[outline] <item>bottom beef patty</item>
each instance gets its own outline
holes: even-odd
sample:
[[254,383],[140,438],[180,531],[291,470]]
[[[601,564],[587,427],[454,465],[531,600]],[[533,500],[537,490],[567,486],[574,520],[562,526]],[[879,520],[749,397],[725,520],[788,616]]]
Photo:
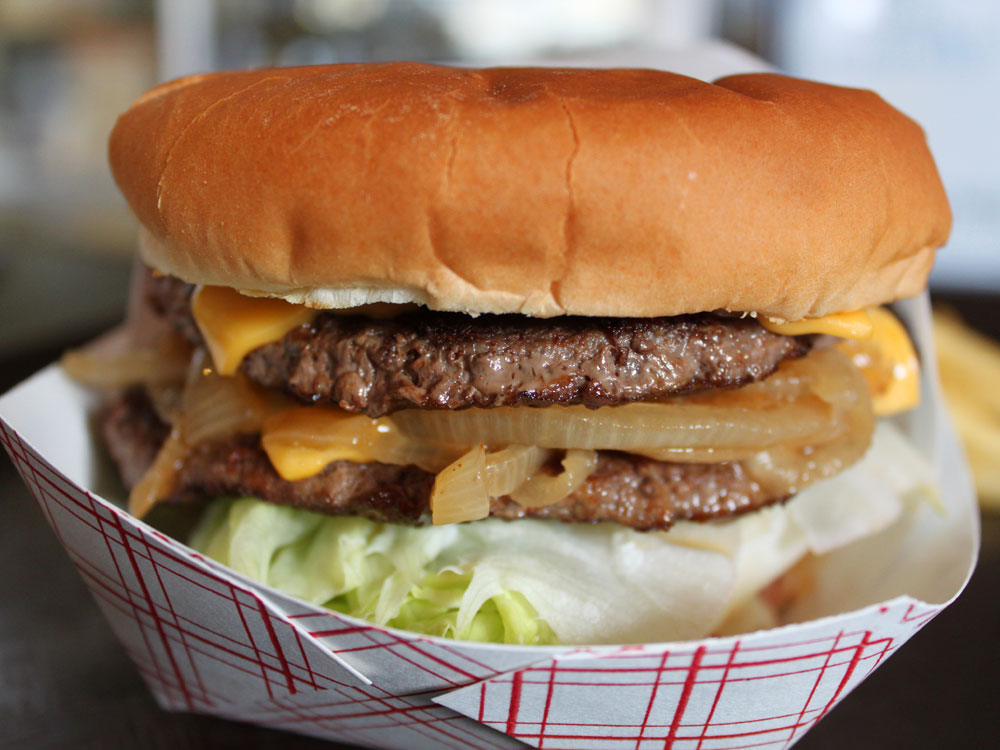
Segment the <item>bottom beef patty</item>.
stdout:
[[[274,470],[256,435],[242,435],[225,441],[197,446],[180,467],[170,501],[188,502],[226,496],[254,496],[270,502],[335,515],[357,515],[381,522],[419,525],[429,521],[429,501],[434,475],[417,467],[376,463],[331,462],[319,475],[294,482],[282,479]],[[532,517],[574,522],[611,521],[640,530],[665,529],[680,519],[702,521],[725,518],[785,499],[769,495],[747,475],[739,462],[708,464],[669,463],[624,453],[601,451],[595,472],[565,500],[543,508],[524,508],[507,496],[491,499],[491,516],[507,519]],[[132,389],[108,409],[103,420],[103,435],[127,485],[134,485],[151,463],[167,432],[142,389]]]

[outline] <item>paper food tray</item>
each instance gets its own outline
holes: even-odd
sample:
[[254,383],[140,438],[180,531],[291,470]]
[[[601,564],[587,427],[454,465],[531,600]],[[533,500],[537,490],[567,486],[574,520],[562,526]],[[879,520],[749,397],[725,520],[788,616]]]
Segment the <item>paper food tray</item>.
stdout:
[[383,628],[298,601],[236,575],[132,517],[93,491],[103,462],[89,428],[93,396],[52,365],[0,398],[0,439],[115,632],[160,704],[166,709],[201,712],[360,745],[387,748],[601,748],[787,748],[958,594],[971,573],[979,539],[974,494],[955,438],[942,410],[934,366],[927,296],[895,306],[914,336],[924,363],[923,405],[905,419],[902,427],[936,470],[944,512],[925,505],[882,533],[819,559],[815,591],[796,606],[796,616],[809,621],[742,636],[687,642],[591,647],[514,647],[451,641]]

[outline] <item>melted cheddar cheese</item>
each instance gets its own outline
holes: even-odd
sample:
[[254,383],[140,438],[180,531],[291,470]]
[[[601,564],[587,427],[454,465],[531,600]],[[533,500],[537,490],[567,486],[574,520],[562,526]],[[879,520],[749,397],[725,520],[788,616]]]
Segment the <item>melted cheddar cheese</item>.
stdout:
[[872,396],[874,409],[878,416],[893,414],[913,408],[920,402],[919,363],[915,350],[904,327],[889,311],[883,308],[874,308],[867,310],[839,313],[821,317],[790,322],[758,315],[759,323],[769,331],[785,335],[826,334],[842,339],[837,346],[848,355],[865,376]]
[[280,339],[289,331],[301,325],[312,322],[319,311],[300,305],[296,305],[280,299],[249,297],[227,287],[205,286],[196,290],[191,301],[192,313],[214,362],[217,372],[223,375],[234,375],[243,358],[254,349]]
[[378,460],[374,444],[380,434],[379,427],[388,420],[377,420],[361,415],[354,415],[332,406],[316,405],[289,409],[272,416],[263,426],[262,445],[276,471],[283,479],[294,481],[319,474],[332,461],[348,461],[361,463]]
[[902,412],[918,406],[920,399],[919,361],[914,347],[904,327],[892,313],[883,308],[875,308],[868,311],[872,325],[871,335],[867,340],[847,339],[838,342],[838,348],[849,356],[865,377],[872,396],[875,413],[880,416]]
[[869,310],[837,313],[817,318],[809,318],[796,321],[786,321],[761,315],[757,319],[765,329],[783,335],[825,334],[846,339],[869,339],[873,333],[873,324]]

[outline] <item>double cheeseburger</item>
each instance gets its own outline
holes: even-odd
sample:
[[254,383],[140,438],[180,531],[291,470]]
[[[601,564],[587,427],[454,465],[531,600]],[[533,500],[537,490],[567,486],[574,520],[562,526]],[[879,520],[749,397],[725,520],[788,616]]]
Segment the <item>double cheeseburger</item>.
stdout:
[[[948,205],[921,128],[872,93],[766,74],[732,76],[711,83],[653,70],[465,69],[395,62],[196,75],[154,88],[120,117],[109,142],[113,175],[141,224],[140,268],[123,350],[101,359],[105,382],[119,387],[103,414],[103,435],[130,491],[130,510],[141,517],[158,504],[204,504],[206,516],[191,543],[240,571],[305,598],[380,622],[444,635],[515,642],[662,640],[706,635],[806,554],[808,544],[787,542],[796,495],[838,504],[836,477],[869,451],[877,416],[911,408],[917,400],[917,361],[902,325],[880,305],[919,293],[951,225]],[[66,365],[86,380],[96,355],[77,354]]]

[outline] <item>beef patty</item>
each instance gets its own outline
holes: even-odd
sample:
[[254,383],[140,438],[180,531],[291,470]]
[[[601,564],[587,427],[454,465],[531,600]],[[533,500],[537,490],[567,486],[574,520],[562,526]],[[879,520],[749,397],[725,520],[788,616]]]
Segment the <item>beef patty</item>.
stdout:
[[[335,515],[362,516],[376,521],[415,525],[429,521],[429,498],[435,475],[416,467],[375,463],[332,462],[318,475],[294,482],[282,479],[274,470],[256,435],[247,435],[196,447],[180,468],[169,500],[186,502],[217,497],[251,495],[270,502]],[[769,495],[747,475],[739,463],[695,464],[668,463],[634,455],[601,451],[595,472],[574,492],[561,502],[542,508],[524,508],[508,497],[492,498],[490,515],[506,519],[532,517],[577,522],[611,521],[640,530],[666,529],[679,520],[709,520],[729,517],[785,499]],[[102,432],[127,484],[135,484],[148,467],[167,432],[141,388],[131,390],[105,413]]]
[[[241,364],[244,374],[262,386],[280,389],[306,403],[327,402],[375,417],[405,408],[452,409],[526,405],[577,404],[596,407],[657,398],[704,388],[736,387],[770,375],[782,360],[805,355],[812,347],[814,336],[791,337],[769,332],[751,318],[711,314],[655,318],[607,318],[567,317],[540,319],[514,315],[469,315],[422,310],[385,320],[323,313],[311,324],[292,330],[282,339],[252,351]],[[200,335],[191,318],[189,300],[192,287],[169,277],[150,279],[147,297],[193,343],[199,343]]]

